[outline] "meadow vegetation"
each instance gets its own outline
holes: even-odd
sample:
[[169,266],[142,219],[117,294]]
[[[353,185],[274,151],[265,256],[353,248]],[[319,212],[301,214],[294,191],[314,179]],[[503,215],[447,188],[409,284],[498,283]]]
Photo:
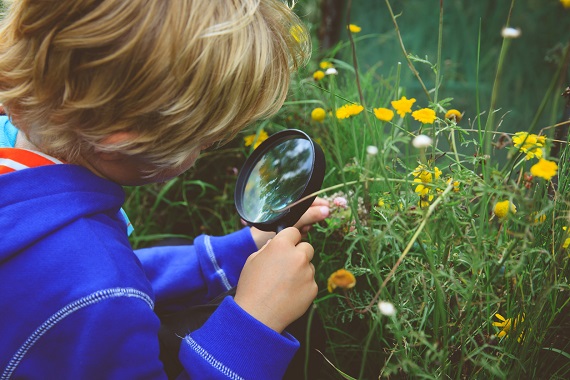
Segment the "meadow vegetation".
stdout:
[[[568,35],[561,35],[548,83],[542,94],[523,94],[526,80],[511,101],[515,108],[518,96],[534,100],[534,116],[523,123],[515,117],[502,97],[505,75],[511,68],[510,53],[528,32],[509,23],[518,6],[514,0],[503,2],[493,10],[502,23],[489,32],[477,27],[468,40],[475,52],[471,76],[493,79],[470,88],[470,110],[448,93],[444,58],[454,54],[446,50],[443,25],[452,9],[457,17],[457,2],[427,2],[439,28],[431,30],[437,43],[434,56],[406,50],[406,30],[398,27],[399,18],[407,16],[406,2],[395,12],[389,0],[377,4],[395,26],[391,37],[400,47],[399,65],[358,65],[361,45],[371,43],[378,35],[347,18],[345,38],[329,51],[315,51],[315,59],[297,77],[290,97],[279,114],[254,126],[228,145],[205,153],[192,171],[168,183],[127,190],[126,210],[136,228],[131,243],[138,248],[168,237],[192,237],[201,233],[224,234],[242,227],[233,204],[233,191],[238,169],[257,144],[272,133],[289,127],[304,130],[322,146],[328,167],[320,196],[330,199],[332,215],[313,229],[308,238],[315,248],[316,277],[321,290],[314,303],[327,331],[326,367],[323,379],[430,378],[568,378],[570,374],[570,285],[569,149],[564,131],[570,122],[570,95],[561,96],[566,87],[570,49]],[[567,20],[570,16],[570,1],[547,0],[540,3]],[[483,45],[495,52],[492,63]],[[445,38],[463,38],[465,33],[458,33]],[[498,43],[490,48],[484,40]]]

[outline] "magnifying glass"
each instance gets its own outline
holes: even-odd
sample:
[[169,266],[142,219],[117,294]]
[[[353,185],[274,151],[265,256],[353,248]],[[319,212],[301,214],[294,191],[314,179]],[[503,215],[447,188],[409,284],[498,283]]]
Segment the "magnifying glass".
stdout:
[[295,203],[320,189],[324,178],[325,164],[323,150],[307,134],[299,130],[289,129],[274,134],[258,146],[244,164],[238,176],[234,197],[237,211],[241,218],[249,225],[264,231],[278,232],[283,229],[294,225],[311,205],[316,196],[311,197],[299,203]]

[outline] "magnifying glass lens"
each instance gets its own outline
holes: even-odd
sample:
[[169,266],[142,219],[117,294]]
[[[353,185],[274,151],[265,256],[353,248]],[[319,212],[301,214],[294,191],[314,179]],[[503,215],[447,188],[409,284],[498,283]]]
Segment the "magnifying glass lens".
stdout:
[[312,144],[308,139],[294,138],[280,143],[263,154],[252,168],[246,183],[243,195],[242,213],[246,220],[256,223],[268,221],[278,217],[282,209],[300,198],[307,185],[312,173],[314,158],[314,150]]
[[252,226],[265,231],[273,231],[277,232],[284,228],[293,226],[310,206],[316,196],[311,195],[320,189],[324,178],[325,163],[322,149],[305,133],[299,130],[288,129],[276,133],[263,142],[251,155],[246,161],[238,176],[234,197],[237,211],[242,219]]

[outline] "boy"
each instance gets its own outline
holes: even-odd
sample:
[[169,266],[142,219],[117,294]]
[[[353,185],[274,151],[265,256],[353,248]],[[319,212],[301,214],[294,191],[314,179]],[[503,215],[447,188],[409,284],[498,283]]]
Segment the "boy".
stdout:
[[[293,13],[279,0],[43,0],[15,0],[0,29],[0,100],[19,132],[8,136],[16,147],[0,148],[0,228],[5,232],[0,251],[0,378],[114,379],[165,378],[157,338],[160,323],[153,310],[172,311],[207,302],[237,285],[235,297],[226,297],[202,327],[182,338],[179,358],[186,372],[181,376],[193,378],[272,379],[281,378],[299,343],[283,329],[304,313],[316,295],[312,247],[303,241],[297,228],[287,228],[276,236],[247,228],[225,237],[200,236],[193,246],[160,247],[132,252],[126,236],[127,225],[119,210],[125,197],[120,185],[136,185],[167,180],[190,168],[202,148],[232,137],[250,122],[278,111],[287,92],[290,71],[306,60],[308,38]],[[306,226],[327,217],[328,207],[317,201],[297,225]]]

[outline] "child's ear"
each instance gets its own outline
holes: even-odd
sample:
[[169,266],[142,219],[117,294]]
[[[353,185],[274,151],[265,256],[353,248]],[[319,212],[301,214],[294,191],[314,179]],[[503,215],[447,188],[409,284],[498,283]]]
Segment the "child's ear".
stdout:
[[[101,145],[112,145],[124,142],[133,139],[137,136],[135,132],[130,132],[116,132],[108,136],[101,141]],[[95,155],[102,160],[107,161],[114,161],[124,159],[125,155],[122,153],[117,151],[113,152],[106,151],[95,148]]]

